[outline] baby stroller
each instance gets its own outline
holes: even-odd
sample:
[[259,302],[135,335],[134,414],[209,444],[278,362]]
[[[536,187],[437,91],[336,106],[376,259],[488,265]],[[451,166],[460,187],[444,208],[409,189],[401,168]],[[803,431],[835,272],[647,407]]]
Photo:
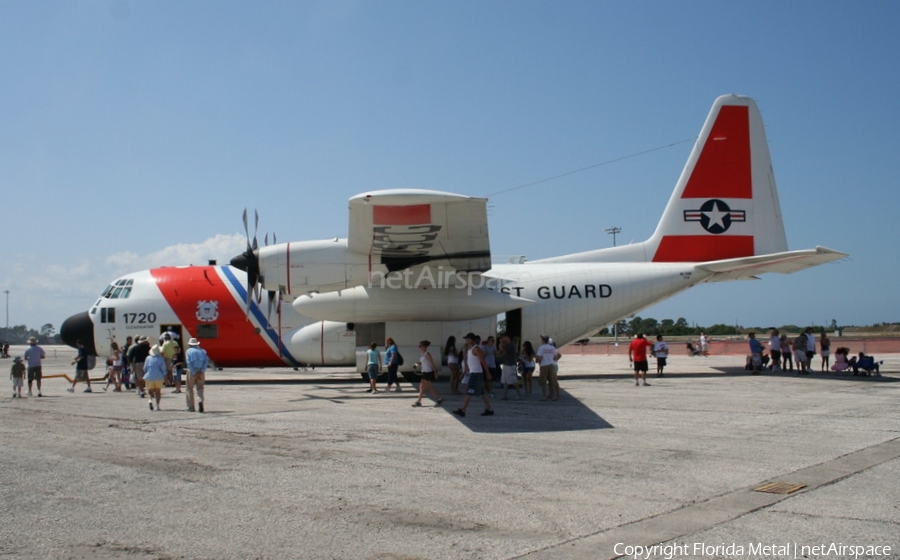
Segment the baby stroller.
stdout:
[[702,354],[701,350],[695,347],[690,341],[686,343],[687,354],[691,357],[701,356]]

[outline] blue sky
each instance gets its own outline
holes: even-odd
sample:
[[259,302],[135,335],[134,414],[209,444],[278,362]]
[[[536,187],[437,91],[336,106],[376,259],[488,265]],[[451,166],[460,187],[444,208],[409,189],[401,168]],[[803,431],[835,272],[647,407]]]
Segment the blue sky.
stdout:
[[[791,250],[823,245],[850,254],[852,259],[790,275],[765,275],[762,281],[704,285],[639,314],[659,319],[685,317],[690,323],[759,325],[900,322],[895,286],[900,267],[896,248],[900,166],[900,40],[896,31],[900,10],[898,2],[767,2],[307,1],[0,1],[0,181],[3,207],[0,289],[9,291],[9,323],[37,328],[86,309],[110,280],[124,273],[156,266],[225,261],[243,249],[242,209],[258,208],[262,231],[276,231],[280,241],[347,236],[347,199],[363,191],[388,188],[427,188],[482,196],[696,136],[715,97],[729,92],[752,96],[765,120]],[[688,142],[551,181],[490,197],[489,216],[494,259],[523,254],[532,259],[612,245],[603,228],[620,226],[619,245],[651,235],[693,144]]]

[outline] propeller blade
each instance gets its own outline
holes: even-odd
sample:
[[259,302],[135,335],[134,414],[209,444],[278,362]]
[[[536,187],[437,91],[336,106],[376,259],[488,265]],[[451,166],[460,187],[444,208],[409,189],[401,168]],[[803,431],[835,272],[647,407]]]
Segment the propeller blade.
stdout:
[[249,321],[252,300],[255,294],[258,304],[261,300],[259,256],[258,253],[258,241],[257,237],[259,220],[258,211],[254,210],[254,234],[251,242],[249,232],[249,227],[248,212],[245,207],[242,215],[242,219],[247,239],[247,249],[245,252],[231,260],[231,264],[237,268],[244,270],[247,274],[246,315]]
[[254,209],[255,219],[254,225],[253,246],[254,250],[258,248],[257,238],[258,226],[259,222],[258,211]]
[[276,304],[276,299],[279,293],[280,292],[269,290],[267,293],[267,318],[271,318],[272,309]]
[[247,240],[247,247],[250,251],[251,246],[249,234],[248,223],[247,209],[245,208],[243,212],[243,223],[245,231],[245,235]]
[[264,242],[264,246],[268,246],[268,231],[265,235]]

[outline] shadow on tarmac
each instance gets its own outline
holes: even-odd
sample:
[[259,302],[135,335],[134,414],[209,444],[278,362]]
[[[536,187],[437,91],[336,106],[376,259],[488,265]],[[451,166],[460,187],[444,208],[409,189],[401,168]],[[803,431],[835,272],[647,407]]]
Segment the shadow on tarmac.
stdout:
[[[484,406],[480,397],[472,397],[465,417],[456,416],[453,411],[460,407],[464,397],[460,395],[445,396],[439,408],[475,433],[534,433],[563,432],[606,429],[614,427],[575,397],[563,390],[559,402],[541,401],[538,393],[516,400],[514,392],[509,400],[491,399],[492,408],[496,413],[492,416],[481,416]],[[320,400],[340,404],[359,399],[371,399],[395,401],[399,409],[416,415],[417,410],[407,409],[413,402],[418,393],[411,388],[400,392],[386,392],[373,396],[367,393],[361,386],[339,390],[341,395],[333,396],[334,388],[329,388],[329,396],[304,392],[301,397],[287,401],[293,403],[312,400]],[[422,409],[435,408],[433,399],[425,398]]]
[[[900,377],[887,376],[883,372],[882,376],[864,376],[844,375],[833,373],[815,372],[809,375],[802,376],[794,371],[780,372],[763,371],[760,375],[754,376],[748,371],[741,367],[725,368],[709,367],[710,371],[686,373],[682,372],[670,373],[665,373],[663,378],[707,378],[730,377],[753,377],[776,378],[782,377],[797,378],[811,378],[825,380],[860,382],[891,383],[900,381]],[[587,380],[593,379],[602,380],[608,379],[613,380],[633,378],[633,372],[624,373],[574,374],[558,376],[560,380],[570,379]],[[656,374],[652,372],[647,375],[648,380],[658,378]]]

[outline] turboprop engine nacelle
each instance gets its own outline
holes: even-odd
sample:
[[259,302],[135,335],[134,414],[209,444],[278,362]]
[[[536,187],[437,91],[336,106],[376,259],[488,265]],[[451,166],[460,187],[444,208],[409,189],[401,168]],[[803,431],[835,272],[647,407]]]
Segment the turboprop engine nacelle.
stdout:
[[392,321],[459,321],[476,319],[532,305],[533,301],[502,292],[484,288],[475,289],[463,288],[393,289],[360,286],[352,289],[335,292],[305,295],[294,300],[293,307],[298,313],[313,318],[356,323]]
[[356,336],[354,332],[348,329],[346,324],[329,321],[317,321],[294,331],[285,341],[291,352],[293,357],[298,363],[305,364],[327,366],[343,366],[355,364],[355,344]]
[[[297,296],[314,292],[325,292],[349,288],[367,283],[370,276],[369,263],[366,256],[349,251],[347,247],[347,239],[336,239],[286,243],[259,248],[259,264],[260,278],[263,288],[270,291],[279,291],[288,296]],[[384,273],[386,269],[381,265],[375,265],[373,270]]]

